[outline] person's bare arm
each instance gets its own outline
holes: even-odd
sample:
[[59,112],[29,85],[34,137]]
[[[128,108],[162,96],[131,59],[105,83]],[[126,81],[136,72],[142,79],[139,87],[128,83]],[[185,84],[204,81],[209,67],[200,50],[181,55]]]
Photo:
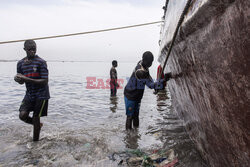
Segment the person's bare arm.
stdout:
[[19,73],[15,76],[14,80],[15,78],[15,81],[21,84],[23,82],[27,83],[31,83],[41,85],[46,85],[48,83],[48,79],[35,79],[29,78]]

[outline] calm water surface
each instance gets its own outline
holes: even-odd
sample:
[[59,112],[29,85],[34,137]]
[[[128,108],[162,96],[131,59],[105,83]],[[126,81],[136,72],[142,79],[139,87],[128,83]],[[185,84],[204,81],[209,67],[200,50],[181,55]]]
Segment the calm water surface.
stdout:
[[[41,132],[41,140],[36,143],[32,143],[32,127],[22,122],[18,119],[19,107],[25,92],[25,87],[14,82],[13,78],[16,72],[16,62],[0,62],[0,147],[0,166],[109,166],[117,166],[117,162],[110,161],[108,156],[115,152],[123,152],[129,149],[139,149],[149,153],[155,150],[161,149],[166,150],[173,149],[178,158],[179,162],[178,166],[205,166],[184,129],[182,121],[178,119],[171,105],[171,98],[168,92],[163,92],[155,96],[152,90],[146,88],[141,105],[140,116],[140,126],[137,131],[125,132],[125,115],[123,89],[119,89],[116,98],[110,98],[110,91],[107,89],[86,89],[87,83],[86,77],[95,77],[106,80],[109,77],[110,63],[104,62],[48,62],[49,74],[49,82],[51,97],[49,105],[48,117],[42,117],[42,121],[44,125]],[[125,79],[130,76],[136,63],[119,63],[117,70],[119,78]],[[154,78],[156,69],[152,66],[151,74]]]

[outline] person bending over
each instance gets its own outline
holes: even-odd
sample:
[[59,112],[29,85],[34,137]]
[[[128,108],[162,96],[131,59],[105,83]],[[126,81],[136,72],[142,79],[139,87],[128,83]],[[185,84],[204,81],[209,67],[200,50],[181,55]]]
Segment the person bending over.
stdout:
[[139,126],[139,113],[141,100],[143,96],[145,87],[145,85],[152,89],[162,89],[163,85],[163,81],[162,80],[155,82],[153,80],[149,73],[149,67],[151,66],[154,59],[153,54],[149,51],[145,51],[147,52],[143,53],[142,60],[138,62],[126,86],[124,90],[124,96],[126,112],[127,117],[126,122],[126,130],[131,129],[132,129],[132,123],[134,128],[140,127]]

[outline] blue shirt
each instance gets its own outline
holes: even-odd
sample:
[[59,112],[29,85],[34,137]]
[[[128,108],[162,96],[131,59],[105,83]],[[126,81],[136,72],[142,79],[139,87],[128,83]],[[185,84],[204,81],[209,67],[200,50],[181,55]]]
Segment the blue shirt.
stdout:
[[148,70],[145,73],[145,79],[138,79],[135,74],[135,73],[137,70],[142,68],[141,61],[139,61],[132,74],[124,90],[124,94],[128,100],[137,101],[141,101],[142,98],[144,93],[145,85],[147,85],[150,89],[154,88],[154,84],[153,80],[152,80]]
[[[30,60],[28,60],[28,62],[26,57],[19,61],[18,60],[17,67],[17,73],[20,73],[29,78],[36,79],[48,79],[48,71],[46,61],[36,55],[35,57]],[[25,83],[26,87],[26,93],[25,98],[27,98],[32,101],[34,101],[37,99],[45,99],[45,100],[50,98],[50,96],[48,84],[44,85],[40,85],[32,83]]]

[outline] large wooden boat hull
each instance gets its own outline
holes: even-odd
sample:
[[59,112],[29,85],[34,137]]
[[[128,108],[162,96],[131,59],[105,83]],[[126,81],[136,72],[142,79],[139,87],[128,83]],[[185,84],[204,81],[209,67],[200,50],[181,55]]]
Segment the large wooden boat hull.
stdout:
[[[250,1],[246,0],[194,0],[184,21],[176,40],[165,70],[165,72],[171,72],[176,77],[168,82],[168,86],[173,100],[173,105],[180,117],[184,120],[186,129],[203,156],[211,166],[229,167],[230,166],[242,166],[246,167],[250,165],[250,82]],[[170,0],[167,7],[161,33],[159,62],[163,64],[171,40],[180,15],[185,5],[186,0]]]

